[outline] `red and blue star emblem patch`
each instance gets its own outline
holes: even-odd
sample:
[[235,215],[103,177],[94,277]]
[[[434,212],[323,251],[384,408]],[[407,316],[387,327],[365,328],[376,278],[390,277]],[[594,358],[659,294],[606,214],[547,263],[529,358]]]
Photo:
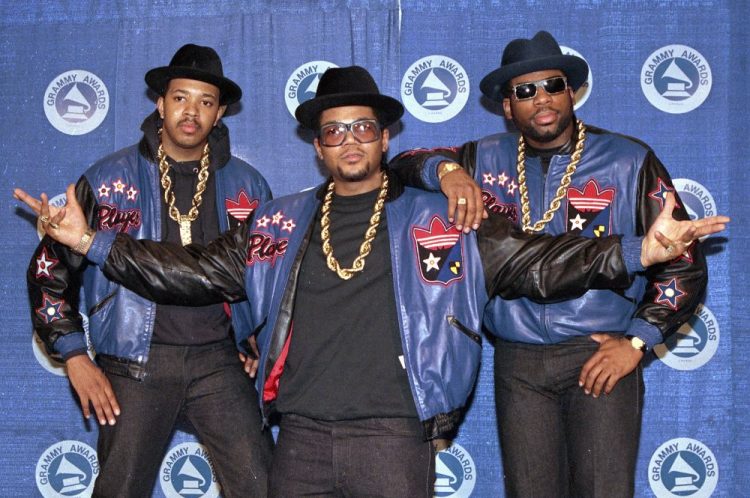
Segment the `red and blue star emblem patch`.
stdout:
[[431,219],[428,227],[413,227],[412,233],[422,279],[427,282],[447,285],[454,281],[462,278],[464,273],[463,264],[463,255],[461,233],[454,225],[446,225],[440,217],[436,215]]

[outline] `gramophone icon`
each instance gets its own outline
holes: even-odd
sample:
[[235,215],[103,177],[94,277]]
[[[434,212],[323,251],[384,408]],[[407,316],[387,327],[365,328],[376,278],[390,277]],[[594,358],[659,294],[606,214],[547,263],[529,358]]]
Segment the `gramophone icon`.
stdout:
[[199,471],[192,463],[189,456],[187,456],[184,464],[180,468],[178,472],[178,476],[186,476],[191,479],[184,479],[183,482],[182,489],[178,491],[179,494],[184,496],[189,495],[202,495],[205,493],[199,488],[205,484],[206,480]]
[[73,87],[67,92],[63,98],[63,102],[66,106],[66,111],[61,117],[66,120],[74,122],[80,122],[87,119],[86,112],[88,112],[91,107],[88,101],[78,88],[77,83],[73,83]]
[[455,474],[445,464],[439,456],[436,460],[435,472],[436,476],[434,487],[435,494],[442,493],[452,493],[456,490],[452,487],[458,480]]
[[71,476],[69,477],[63,477],[62,480],[63,487],[58,491],[62,494],[86,489],[86,487],[81,481],[86,477],[86,473],[72,463],[63,455],[60,464],[57,469],[56,474],[58,476]]
[[666,97],[690,97],[690,94],[686,90],[692,87],[693,83],[690,79],[679,67],[673,59],[661,77],[676,81],[671,81],[667,82],[667,90],[661,94]]
[[670,490],[672,493],[690,491],[697,491],[699,488],[694,485],[699,480],[700,476],[682,457],[680,451],[667,472],[670,474],[681,474],[674,479],[674,485]]
[[424,107],[444,107],[450,104],[445,99],[451,96],[452,93],[448,87],[435,74],[432,68],[424,80],[420,88],[426,90],[426,98],[422,105]]
[[704,341],[701,337],[689,324],[685,324],[679,329],[675,335],[676,340],[671,350],[675,354],[683,354],[687,355],[696,354],[701,351],[695,347]]

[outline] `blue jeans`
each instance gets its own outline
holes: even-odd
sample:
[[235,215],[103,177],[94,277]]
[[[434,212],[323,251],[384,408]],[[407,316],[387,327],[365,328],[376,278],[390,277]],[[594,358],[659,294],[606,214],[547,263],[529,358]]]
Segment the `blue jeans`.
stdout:
[[617,383],[612,393],[594,398],[578,386],[578,376],[584,364],[597,349],[599,344],[587,337],[578,337],[560,344],[542,345],[515,343],[498,340],[495,346],[495,385],[496,405],[507,496],[528,498],[581,497],[632,497],[634,492],[634,476],[640,433],[644,389],[641,365]]
[[372,497],[407,498],[432,497],[435,477],[433,443],[424,440],[421,425],[416,419],[392,418],[374,418],[358,420],[327,422],[289,414],[282,416],[273,462],[269,486],[270,496],[281,498],[303,496],[334,497]]
[[[100,426],[97,450],[101,471],[95,483],[94,497],[150,497],[163,458],[178,418],[183,415],[194,428],[201,443],[207,447],[224,497],[265,496],[273,442],[270,431],[262,431],[256,390],[239,362],[234,344],[229,340],[202,346],[173,346],[152,344],[144,380],[140,381],[107,373],[122,411],[115,426]],[[105,373],[107,359],[99,359]]]

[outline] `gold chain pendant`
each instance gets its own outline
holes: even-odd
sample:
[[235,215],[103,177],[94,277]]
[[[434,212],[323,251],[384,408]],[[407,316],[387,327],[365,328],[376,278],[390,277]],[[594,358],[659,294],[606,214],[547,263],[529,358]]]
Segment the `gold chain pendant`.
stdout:
[[541,219],[532,225],[530,217],[530,206],[526,184],[525,167],[525,143],[523,135],[519,136],[518,144],[517,163],[517,168],[522,217],[522,229],[528,233],[542,231],[548,222],[552,220],[555,212],[559,209],[562,199],[566,196],[568,188],[571,182],[571,178],[577,167],[581,159],[583,151],[586,134],[586,128],[581,120],[577,120],[578,133],[575,148],[571,156],[571,160],[562,178],[555,196],[551,201],[549,207]]
[[334,256],[330,240],[330,212],[334,190],[334,183],[333,179],[329,184],[321,211],[321,229],[322,247],[328,268],[337,274],[342,280],[350,280],[354,274],[363,270],[365,266],[365,259],[370,253],[372,248],[371,244],[375,237],[377,229],[383,209],[388,187],[388,179],[387,174],[383,170],[381,185],[368,228],[365,233],[365,237],[360,247],[359,255],[355,259],[351,268],[341,268],[338,261]]
[[[171,219],[178,223],[181,242],[183,246],[192,243],[191,230],[191,223],[197,219],[198,215],[198,209],[202,202],[202,195],[205,190],[209,176],[208,165],[209,167],[209,146],[207,142],[204,147],[200,163],[200,168],[198,174],[198,181],[190,210],[185,216],[181,214],[175,205],[175,194],[171,191],[172,181],[168,174],[170,166],[167,160],[161,142],[157,152],[157,157],[159,164],[161,186],[164,190],[164,200],[168,207],[168,213]],[[161,136],[161,129],[158,134]]]

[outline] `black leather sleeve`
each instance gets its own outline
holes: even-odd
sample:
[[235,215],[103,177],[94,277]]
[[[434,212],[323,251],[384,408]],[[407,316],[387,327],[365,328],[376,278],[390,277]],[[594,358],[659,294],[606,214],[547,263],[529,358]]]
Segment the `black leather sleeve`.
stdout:
[[389,163],[388,168],[395,172],[401,182],[405,185],[422,189],[426,189],[422,176],[426,161],[431,158],[438,156],[451,161],[461,164],[470,176],[474,177],[476,149],[476,142],[468,142],[459,147],[445,147],[430,149],[416,149],[402,152],[393,158]]
[[[64,246],[45,236],[38,245],[30,261],[27,273],[27,287],[31,308],[31,318],[33,327],[44,344],[49,353],[54,354],[54,343],[62,336],[72,332],[83,332],[82,318],[79,312],[79,294],[81,283],[81,274],[87,265],[87,261]],[[81,176],[76,185],[76,196],[91,227],[95,222],[96,201],[94,192],[85,178]],[[40,264],[45,268],[40,271]]]
[[168,304],[190,306],[199,306],[224,302],[233,302],[247,299],[244,286],[244,280],[247,240],[247,221],[234,229],[224,233],[205,247],[198,244],[183,246],[177,244],[147,240],[136,240],[126,234],[117,234],[104,268],[104,274],[110,279],[121,284],[140,295],[159,304]]
[[481,257],[483,262],[487,292],[490,297],[499,296],[506,299],[525,297],[541,302],[553,302],[576,298],[592,288],[627,288],[632,282],[624,261],[619,237],[615,236],[599,239],[591,239],[564,234],[556,236],[544,234],[527,234],[514,227],[504,216],[492,213],[489,219],[483,222],[477,233]]
[[[707,267],[700,242],[696,241],[686,253],[668,263],[651,266],[646,273],[648,281],[645,294],[636,311],[635,317],[643,319],[657,327],[665,338],[672,334],[686,321],[690,318],[703,297],[708,280]],[[658,195],[662,189],[660,184],[676,193],[669,174],[653,152],[648,151],[639,174],[637,217],[637,230],[639,235],[646,233],[659,213],[663,204]],[[678,296],[673,302],[660,290],[660,286],[669,285],[674,280]],[[678,195],[678,204],[673,213],[674,219],[687,220],[689,216]]]

